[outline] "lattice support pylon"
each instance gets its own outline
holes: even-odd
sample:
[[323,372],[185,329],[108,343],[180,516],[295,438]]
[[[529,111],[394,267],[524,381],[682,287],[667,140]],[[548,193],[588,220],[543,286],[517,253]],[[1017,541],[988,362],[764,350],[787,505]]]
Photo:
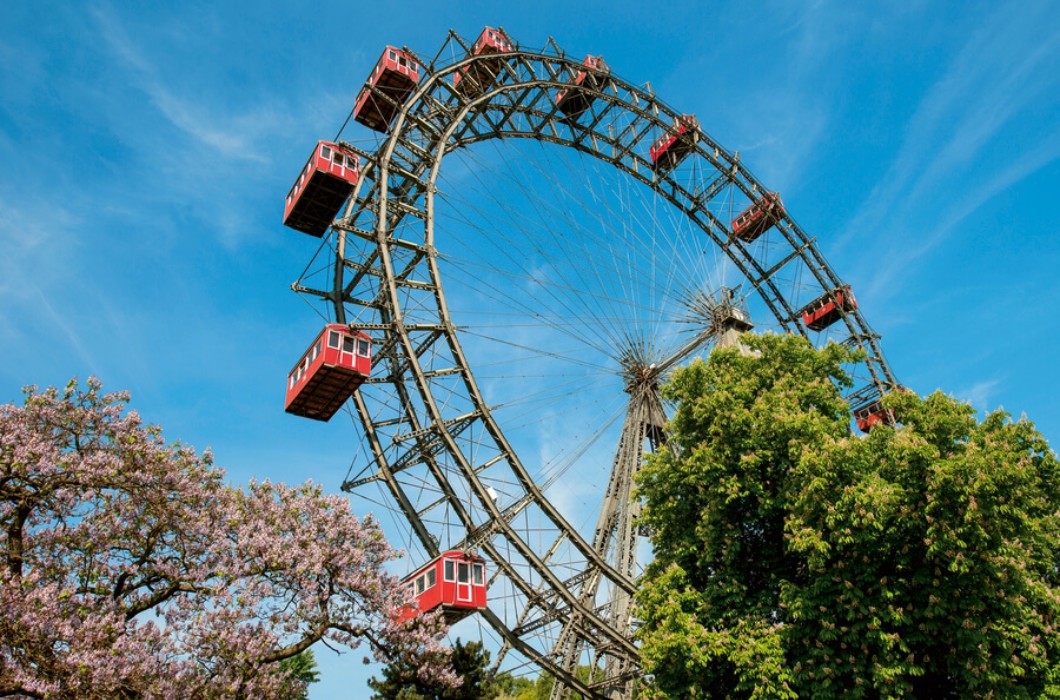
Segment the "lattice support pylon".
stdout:
[[[667,417],[660,393],[660,380],[667,370],[712,340],[714,347],[744,347],[739,343],[740,334],[753,328],[746,313],[735,300],[730,290],[723,289],[698,302],[703,320],[709,325],[700,335],[675,355],[653,363],[641,344],[636,344],[627,351],[624,358],[626,390],[629,400],[611,472],[594,533],[593,544],[595,551],[617,571],[636,580],[641,535],[639,525],[640,503],[633,495],[636,475],[643,465],[647,454],[655,454],[661,449],[669,449],[666,432]],[[591,667],[595,672],[602,667],[603,677],[590,679],[590,684],[598,689],[610,700],[630,700],[633,696],[633,678],[637,667],[625,656],[612,654],[604,647],[593,649]],[[615,588],[610,591],[605,613],[613,628],[629,636],[634,633],[633,598],[627,591]],[[555,657],[573,675],[587,650],[584,639],[575,634],[576,620],[572,619],[558,642]],[[589,577],[581,593],[582,602],[590,606],[599,594],[600,575]],[[560,682],[553,687],[550,700],[563,700],[573,696],[572,691]]]
[[[593,546],[597,553],[613,565],[615,569],[632,578],[636,578],[639,541],[638,530],[639,502],[633,498],[634,477],[644,462],[646,451],[654,452],[665,444],[664,430],[666,418],[659,392],[658,378],[653,369],[642,364],[627,367],[627,392],[630,398],[611,472],[594,533]],[[607,649],[596,649],[591,664],[595,671],[603,664],[603,678],[590,679],[590,684],[600,688],[607,699],[624,700],[632,696],[631,672],[634,667],[627,655],[608,653]],[[573,633],[579,621],[573,617],[557,643],[556,658],[573,675],[587,650],[584,638]],[[633,633],[632,596],[622,589],[615,588],[610,590],[605,614],[612,627],[627,635]],[[587,605],[594,604],[599,593],[600,575],[594,575],[587,580],[580,594],[581,600]],[[571,697],[569,689],[559,683],[554,686],[551,696],[554,700]]]

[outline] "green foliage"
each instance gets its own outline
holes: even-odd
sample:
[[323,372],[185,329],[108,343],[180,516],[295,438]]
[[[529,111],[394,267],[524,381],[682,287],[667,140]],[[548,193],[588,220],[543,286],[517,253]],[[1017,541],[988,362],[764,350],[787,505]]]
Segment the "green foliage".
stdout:
[[287,673],[290,679],[298,683],[298,688],[289,695],[287,700],[303,700],[308,698],[308,685],[319,681],[319,674],[315,657],[311,649],[307,649],[297,654],[279,661],[279,666],[281,670]]
[[513,700],[548,700],[554,683],[553,678],[546,673],[541,673],[535,681],[528,681],[529,685],[522,688],[518,692],[513,695]]
[[523,697],[523,694],[533,689],[535,684],[530,679],[523,677],[517,677],[508,672],[502,672],[497,674],[495,681],[495,685],[497,692],[496,700],[516,700]]
[[[542,672],[534,682],[526,681],[526,685],[520,693],[515,695],[514,700],[549,700],[555,681],[552,675]],[[592,668],[587,665],[579,665],[575,672],[575,676],[583,682],[588,683],[592,682],[593,678]],[[573,697],[581,697],[576,692]]]
[[670,428],[680,456],[664,453],[651,459],[638,478],[646,522],[654,529],[655,556],[638,597],[643,661],[660,698],[735,698],[1060,697],[1060,659],[1058,563],[1060,558],[1060,463],[1031,423],[996,412],[978,424],[970,407],[937,393],[925,399],[899,392],[886,399],[902,427],[877,426],[868,437],[849,436],[850,415],[833,382],[846,383],[841,365],[852,358],[838,345],[817,351],[799,337],[759,336],[743,339],[759,356],[723,349],[677,373],[665,392],[680,404]]
[[508,674],[496,674],[489,669],[490,653],[484,649],[482,643],[474,641],[462,643],[458,638],[452,650],[450,661],[453,670],[462,681],[460,687],[452,688],[437,680],[423,677],[419,668],[403,663],[392,664],[383,668],[383,679],[371,678],[368,683],[374,692],[372,700],[493,700],[512,689],[520,688],[519,682]]

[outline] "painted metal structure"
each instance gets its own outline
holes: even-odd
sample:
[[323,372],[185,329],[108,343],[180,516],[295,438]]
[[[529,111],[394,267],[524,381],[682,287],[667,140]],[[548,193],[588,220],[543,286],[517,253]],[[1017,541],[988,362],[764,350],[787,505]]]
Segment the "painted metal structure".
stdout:
[[[635,589],[641,531],[629,490],[645,453],[667,448],[664,407],[657,388],[670,367],[751,326],[746,310],[731,289],[691,296],[686,306],[699,325],[685,344],[657,357],[636,340],[615,349],[616,397],[625,397],[625,419],[594,532],[583,536],[545,494],[526,464],[537,455],[519,454],[483,393],[463,346],[468,337],[446,297],[436,214],[442,201],[437,178],[446,157],[484,142],[529,139],[580,152],[651,191],[701,237],[696,245],[719,251],[779,330],[807,336],[801,313],[808,300],[846,286],[826,262],[813,240],[787,213],[780,203],[738,160],[700,128],[675,167],[658,170],[650,148],[683,117],[648,88],[621,80],[600,59],[572,60],[550,40],[543,49],[484,54],[453,31],[435,55],[415,58],[422,71],[411,90],[382,121],[389,127],[375,152],[361,150],[362,173],[348,206],[333,225],[329,244],[306,270],[330,270],[298,279],[294,291],[325,304],[338,323],[352,322],[376,338],[373,374],[352,399],[372,461],[347,479],[342,488],[355,492],[380,484],[406,519],[418,545],[430,559],[452,550],[478,552],[490,566],[490,605],[479,614],[503,642],[497,661],[512,653],[558,678],[552,697],[630,698],[640,670],[630,600]],[[864,351],[852,391],[867,402],[896,384],[878,339],[856,306],[844,306],[825,335]],[[455,78],[479,68],[496,77],[480,92],[454,87]],[[731,214],[746,204],[754,223],[735,226]],[[589,682],[578,678],[575,670],[588,662],[596,670]]]

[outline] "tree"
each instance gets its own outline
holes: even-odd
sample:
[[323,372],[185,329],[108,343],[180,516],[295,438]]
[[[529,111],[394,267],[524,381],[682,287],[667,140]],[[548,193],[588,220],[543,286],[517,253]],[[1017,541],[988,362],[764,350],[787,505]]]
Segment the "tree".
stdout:
[[507,674],[498,674],[489,669],[490,653],[484,649],[481,642],[473,641],[464,643],[457,639],[451,651],[450,660],[453,672],[462,681],[458,687],[424,678],[417,668],[402,659],[383,668],[383,679],[371,678],[368,685],[374,690],[373,700],[493,700],[509,689],[522,686]]
[[444,665],[445,652],[437,640],[440,623],[427,616],[408,626],[396,621],[407,594],[397,579],[385,572],[384,565],[396,556],[372,519],[353,516],[346,499],[326,495],[311,482],[294,488],[266,481],[238,489],[226,485],[208,450],[200,456],[187,446],[166,443],[158,427],[144,425],[136,412],[125,412],[126,393],[102,394],[100,382],[90,379],[86,390],[73,381],[64,390],[27,388],[24,406],[0,405],[0,672],[0,696],[64,698],[243,697],[282,698],[298,692],[303,683],[280,665],[321,639],[338,648],[353,649],[364,643],[377,660],[417,663],[426,676],[456,681]]
[[[533,683],[524,679],[524,683],[515,695],[514,700],[548,700],[551,696],[556,679],[548,672],[542,672]],[[593,682],[594,668],[588,665],[579,665],[575,671],[575,676],[584,683],[589,684]],[[573,690],[571,697],[583,697]],[[635,691],[634,698],[638,697]]]
[[657,697],[814,698],[1060,697],[1060,580],[1060,463],[1030,422],[994,412],[979,424],[971,407],[937,393],[924,399],[897,391],[884,400],[901,427],[876,426],[867,437],[850,435],[850,414],[835,385],[850,385],[841,368],[852,356],[835,344],[818,352],[799,337],[747,336],[742,340],[758,354],[717,348],[708,359],[676,372],[665,392],[679,404],[670,428],[677,455],[663,453],[651,459],[638,478],[646,522],[654,531],[655,556],[638,596],[644,669],[653,674]]
[[528,678],[521,676],[516,676],[509,672],[501,672],[496,675],[496,688],[498,689],[497,700],[519,700],[523,697],[524,693],[532,692],[535,683]]
[[281,660],[278,665],[282,671],[288,674],[289,678],[299,683],[300,687],[296,688],[288,695],[281,700],[306,700],[308,696],[308,685],[319,681],[319,674],[316,661],[312,649],[307,649],[297,654]]

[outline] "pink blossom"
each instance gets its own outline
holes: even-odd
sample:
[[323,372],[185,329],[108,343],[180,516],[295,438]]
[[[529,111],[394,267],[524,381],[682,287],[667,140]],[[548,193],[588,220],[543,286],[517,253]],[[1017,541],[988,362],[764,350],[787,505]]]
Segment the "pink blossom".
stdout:
[[364,647],[377,661],[419,663],[424,675],[455,683],[440,636],[444,629],[435,615],[399,624],[396,619],[408,593],[383,567],[396,555],[370,516],[362,519],[350,512],[348,499],[327,494],[311,482],[294,487],[267,481],[233,489],[207,451],[200,455],[188,446],[166,443],[158,426],[145,426],[136,412],[125,412],[126,393],[102,394],[100,382],[91,378],[83,391],[74,380],[64,390],[27,388],[24,406],[0,405],[0,682],[0,695],[59,698],[125,697],[170,698],[241,696],[267,698],[289,694],[291,684],[276,663],[322,640],[337,650]]

